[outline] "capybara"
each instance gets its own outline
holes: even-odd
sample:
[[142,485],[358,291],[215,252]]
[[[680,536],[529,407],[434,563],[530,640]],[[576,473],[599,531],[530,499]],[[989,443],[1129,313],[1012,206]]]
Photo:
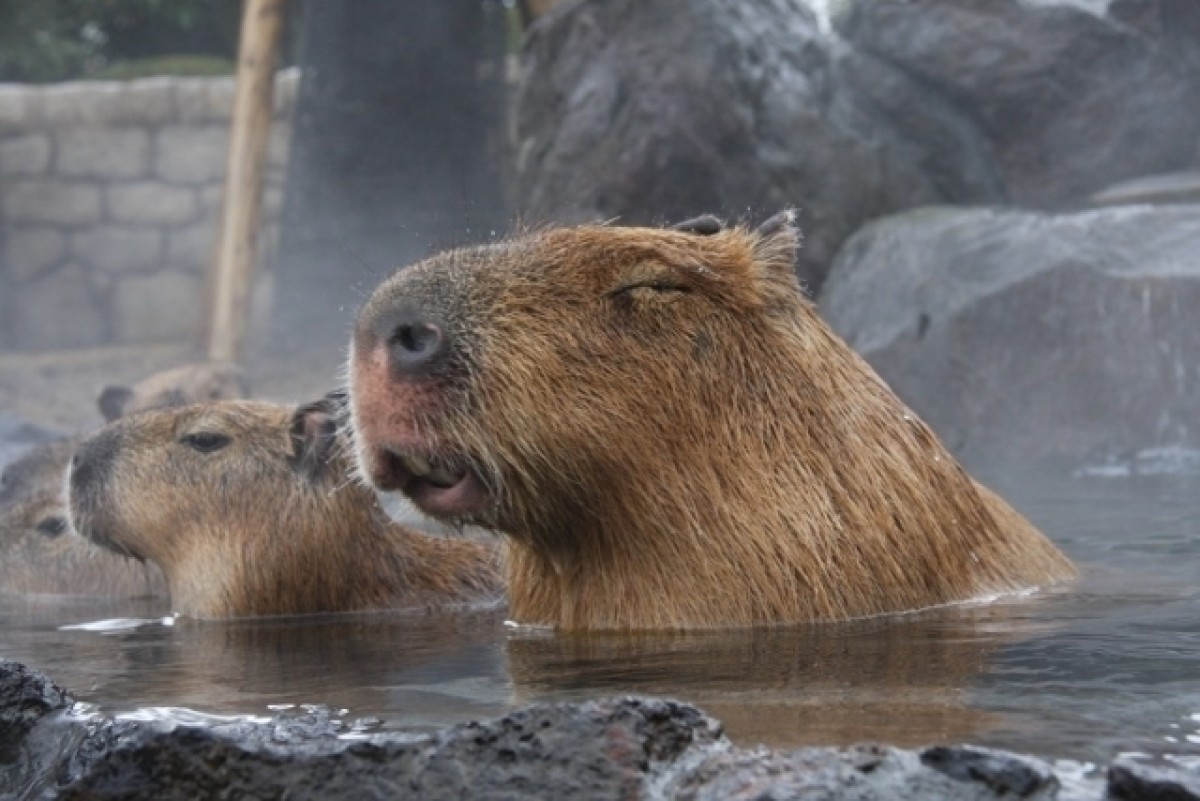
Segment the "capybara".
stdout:
[[41,593],[121,597],[166,596],[166,587],[162,575],[156,567],[117,554],[83,539],[69,527],[60,491],[39,496],[27,497],[0,510],[0,593]]
[[228,363],[196,363],[184,365],[154,374],[128,387],[121,385],[108,385],[98,394],[97,405],[104,419],[109,422],[139,411],[156,408],[173,408],[204,401],[245,398],[250,392],[244,372],[238,366]]
[[[4,564],[0,569],[0,592],[15,592],[96,595],[123,597],[166,594],[165,583],[157,567],[121,556],[74,535],[66,525],[68,515],[63,492],[68,464],[81,437],[66,437],[35,446],[0,471],[0,526]],[[240,368],[227,364],[190,364],[156,373],[129,387],[108,387],[98,398],[100,413],[108,419],[150,408],[178,406],[212,398],[238,397],[247,390]]]
[[573,629],[665,629],[843,619],[920,608],[1050,583],[1074,575],[1073,566],[1050,542],[999,498],[974,483],[933,434],[859,357],[822,322],[792,270],[800,238],[789,211],[753,230],[705,216],[670,229],[581,226],[537,231],[496,244],[449,251],[402,270],[374,290],[357,318],[349,364],[352,413],[360,470],[378,489],[402,491],[431,516],[491,526],[509,537],[509,610],[517,621]]
[[78,437],[64,437],[34,446],[6,466],[0,473],[0,510],[5,510],[20,503],[49,496],[60,496],[65,479],[66,468],[76,445],[82,440]]
[[80,444],[73,457],[69,481],[70,521],[82,535],[113,550],[153,562],[165,573],[174,611],[193,617],[213,618],[310,613],[496,601],[503,593],[501,554],[493,544],[428,536],[391,523],[368,488],[351,479],[350,464],[335,425],[332,404],[326,400],[297,408],[248,401],[225,401],[143,413],[116,421]]

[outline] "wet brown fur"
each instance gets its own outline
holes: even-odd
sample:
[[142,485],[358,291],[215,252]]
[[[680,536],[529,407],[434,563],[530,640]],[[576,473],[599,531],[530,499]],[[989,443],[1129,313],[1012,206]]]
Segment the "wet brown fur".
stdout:
[[[398,437],[452,458],[469,458],[495,492],[495,507],[481,517],[510,537],[509,584],[511,614],[519,621],[575,629],[670,629],[842,619],[909,610],[1052,583],[1075,574],[1067,558],[1004,501],[972,481],[931,432],[820,318],[792,272],[799,236],[788,220],[759,229],[726,228],[709,235],[667,230],[589,226],[542,231],[495,246],[450,252],[404,270],[377,289],[360,316],[351,366],[355,426],[364,467],[372,448]],[[461,373],[400,381],[381,366],[380,349],[369,333],[374,319],[399,302],[437,308],[457,340]]]
[[[296,412],[290,407],[245,401],[213,403],[144,413],[115,422],[80,447],[81,458],[104,460],[104,450],[114,455],[91,486],[71,488],[71,520],[87,537],[158,564],[166,576],[174,610],[193,617],[213,618],[310,613],[492,601],[503,591],[497,548],[482,543],[428,536],[389,522],[371,491],[348,479],[348,463],[337,445],[326,454],[311,430],[293,431]],[[181,441],[196,432],[230,437],[227,447],[201,454]]]

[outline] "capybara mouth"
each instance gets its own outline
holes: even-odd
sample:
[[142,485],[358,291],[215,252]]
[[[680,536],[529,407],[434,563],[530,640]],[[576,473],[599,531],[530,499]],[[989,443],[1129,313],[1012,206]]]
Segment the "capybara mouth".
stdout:
[[476,470],[460,461],[427,456],[408,450],[383,446],[377,451],[371,472],[372,483],[381,490],[403,492],[425,513],[438,518],[466,518],[479,516],[493,505],[493,494]]

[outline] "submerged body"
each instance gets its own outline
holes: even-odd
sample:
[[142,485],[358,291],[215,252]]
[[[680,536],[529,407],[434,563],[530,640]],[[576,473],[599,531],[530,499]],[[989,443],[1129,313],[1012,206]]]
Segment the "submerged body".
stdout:
[[489,544],[428,536],[390,522],[370,490],[352,480],[328,402],[298,408],[251,402],[223,402],[146,412],[111,424],[79,446],[70,472],[71,522],[80,533],[102,546],[158,564],[166,578],[174,611],[193,617],[218,618],[494,602],[503,592],[499,550]]
[[832,620],[908,610],[1055,582],[1075,574],[1070,563],[1046,538],[1001,499],[975,483],[864,361],[823,324],[792,271],[799,235],[787,213],[753,231],[702,218],[669,230],[591,226],[546,230],[499,244],[444,253],[401,271],[375,290],[357,320],[350,365],[352,413],[361,471],[381,490],[402,490],[429,515],[491,526],[509,537],[509,609],[517,621],[575,629],[664,629]]

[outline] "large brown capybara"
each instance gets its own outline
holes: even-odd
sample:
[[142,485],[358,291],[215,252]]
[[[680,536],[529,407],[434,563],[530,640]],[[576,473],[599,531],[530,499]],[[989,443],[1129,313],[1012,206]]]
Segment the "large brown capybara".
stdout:
[[391,523],[368,488],[353,480],[328,400],[297,408],[264,403],[229,401],[145,412],[116,421],[80,444],[73,457],[69,481],[69,503],[72,525],[86,537],[113,550],[153,562],[164,571],[174,610],[194,618],[223,618],[495,602],[504,591],[498,548],[480,542],[430,537]]
[[501,243],[446,252],[398,272],[373,292],[357,319],[350,363],[352,413],[361,472],[380,490],[401,490],[431,516],[487,525],[509,535],[509,610],[517,621],[570,629],[678,629],[842,619],[909,610],[1052,583],[1075,574],[1072,565],[1049,541],[1004,502],[972,481],[931,432],[860,358],[821,321],[792,271],[800,234],[788,212],[751,231],[702,217],[669,230],[591,226],[543,230]]

